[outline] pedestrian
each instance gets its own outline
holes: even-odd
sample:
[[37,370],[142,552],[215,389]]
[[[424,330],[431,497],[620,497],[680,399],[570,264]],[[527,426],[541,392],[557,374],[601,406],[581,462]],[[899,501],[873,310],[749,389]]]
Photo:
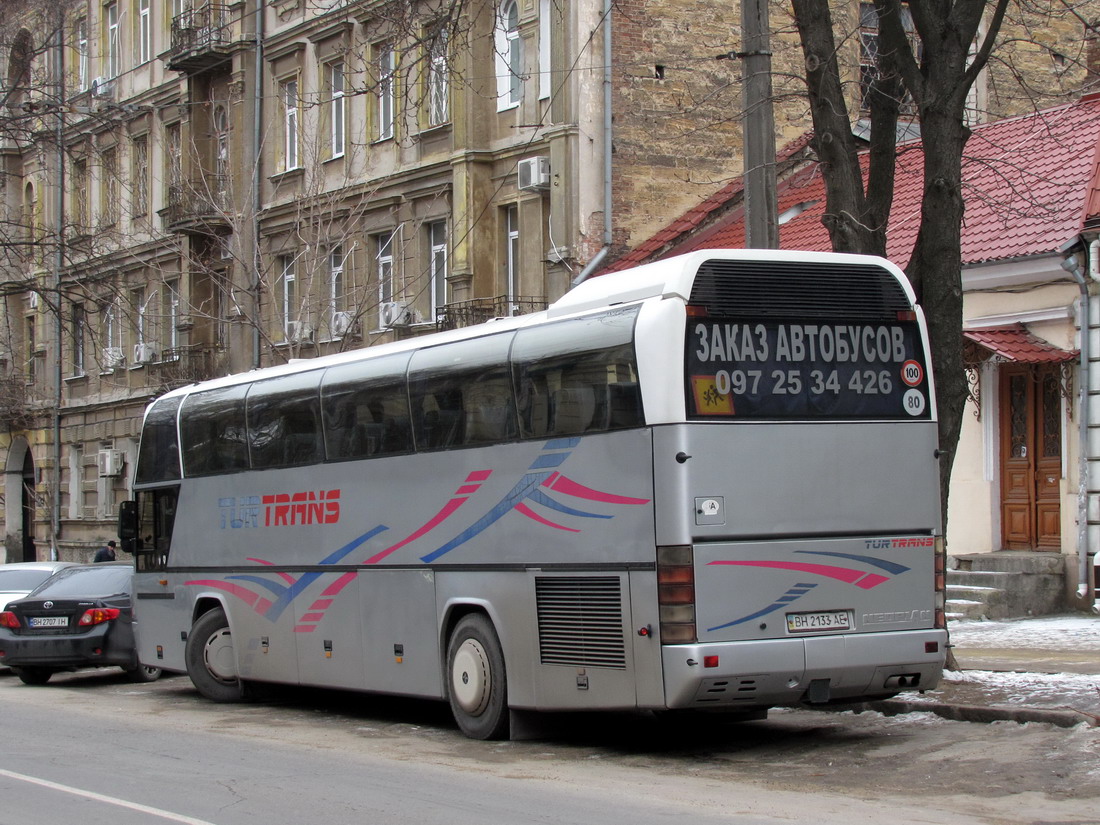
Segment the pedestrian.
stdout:
[[112,540],[107,542],[106,546],[99,549],[94,556],[93,563],[116,561],[116,542]]

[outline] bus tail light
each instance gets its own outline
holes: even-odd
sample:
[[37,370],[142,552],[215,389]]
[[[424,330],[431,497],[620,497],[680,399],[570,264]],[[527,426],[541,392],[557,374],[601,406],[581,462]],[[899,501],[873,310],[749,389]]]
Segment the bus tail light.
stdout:
[[934,544],[934,596],[935,600],[934,627],[938,629],[946,629],[946,544],[943,536],[936,536]]
[[663,546],[657,548],[657,578],[661,641],[665,644],[693,643],[697,641],[697,631],[695,621],[695,600],[693,548],[688,546]]

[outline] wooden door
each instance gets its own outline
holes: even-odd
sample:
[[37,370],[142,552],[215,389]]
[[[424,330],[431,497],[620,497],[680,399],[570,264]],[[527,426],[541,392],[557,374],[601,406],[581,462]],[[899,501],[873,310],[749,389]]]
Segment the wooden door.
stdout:
[[1062,443],[1060,374],[1058,365],[1035,366],[1012,364],[1002,369],[1000,402],[1002,520],[1002,544],[1005,549],[1059,550],[1061,541],[1060,508],[1060,492]]

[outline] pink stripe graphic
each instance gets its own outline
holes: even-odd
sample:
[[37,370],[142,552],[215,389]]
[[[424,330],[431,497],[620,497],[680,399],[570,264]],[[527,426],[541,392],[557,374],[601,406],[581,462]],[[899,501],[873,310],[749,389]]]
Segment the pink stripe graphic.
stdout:
[[564,476],[560,476],[552,483],[552,489],[574,497],[607,503],[640,505],[648,503],[649,499],[644,499],[611,494],[595,490],[580,484]]
[[887,578],[855,569],[808,563],[771,561],[745,561],[718,560],[707,563],[714,565],[727,565],[770,568],[815,574],[854,584],[859,582],[858,586],[864,589],[870,589],[888,580]]
[[257,604],[258,601],[266,602],[267,606],[270,606],[270,602],[266,600],[261,600],[257,593],[237,585],[215,580],[192,580],[184,583],[188,585],[196,585],[210,587],[229,593],[236,596],[249,605],[258,609]]
[[[275,574],[291,585],[296,583],[296,578],[285,572],[280,572]],[[248,557],[247,560],[263,565],[272,565],[272,562],[258,558]]]
[[[321,596],[335,596],[351,581],[355,578],[356,572],[347,572],[341,576],[331,585],[322,592]],[[331,598],[329,602],[331,605]]]
[[573,532],[581,532],[576,528],[570,528],[553,522],[539,515],[532,510],[524,503],[515,504],[514,510],[542,524],[558,529]]

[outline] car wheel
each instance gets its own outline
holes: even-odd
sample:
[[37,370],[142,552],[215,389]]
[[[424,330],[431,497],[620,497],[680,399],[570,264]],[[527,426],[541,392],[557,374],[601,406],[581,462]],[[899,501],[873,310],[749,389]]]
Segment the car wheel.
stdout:
[[44,685],[49,681],[52,676],[54,671],[48,668],[42,667],[21,667],[19,668],[14,668],[18,677],[25,685],[36,686]]
[[446,683],[449,702],[455,719],[463,733],[471,738],[487,740],[507,738],[509,730],[506,676],[503,653],[494,627],[487,617],[481,614],[470,614],[459,621],[448,643]]
[[204,696],[212,701],[225,703],[242,701],[243,695],[242,684],[237,671],[235,651],[227,617],[221,608],[206,612],[194,622],[186,643],[185,660],[188,674],[196,689]]
[[159,667],[140,665],[130,668],[124,668],[127,678],[134,683],[148,683],[156,681],[162,675],[162,671]]

